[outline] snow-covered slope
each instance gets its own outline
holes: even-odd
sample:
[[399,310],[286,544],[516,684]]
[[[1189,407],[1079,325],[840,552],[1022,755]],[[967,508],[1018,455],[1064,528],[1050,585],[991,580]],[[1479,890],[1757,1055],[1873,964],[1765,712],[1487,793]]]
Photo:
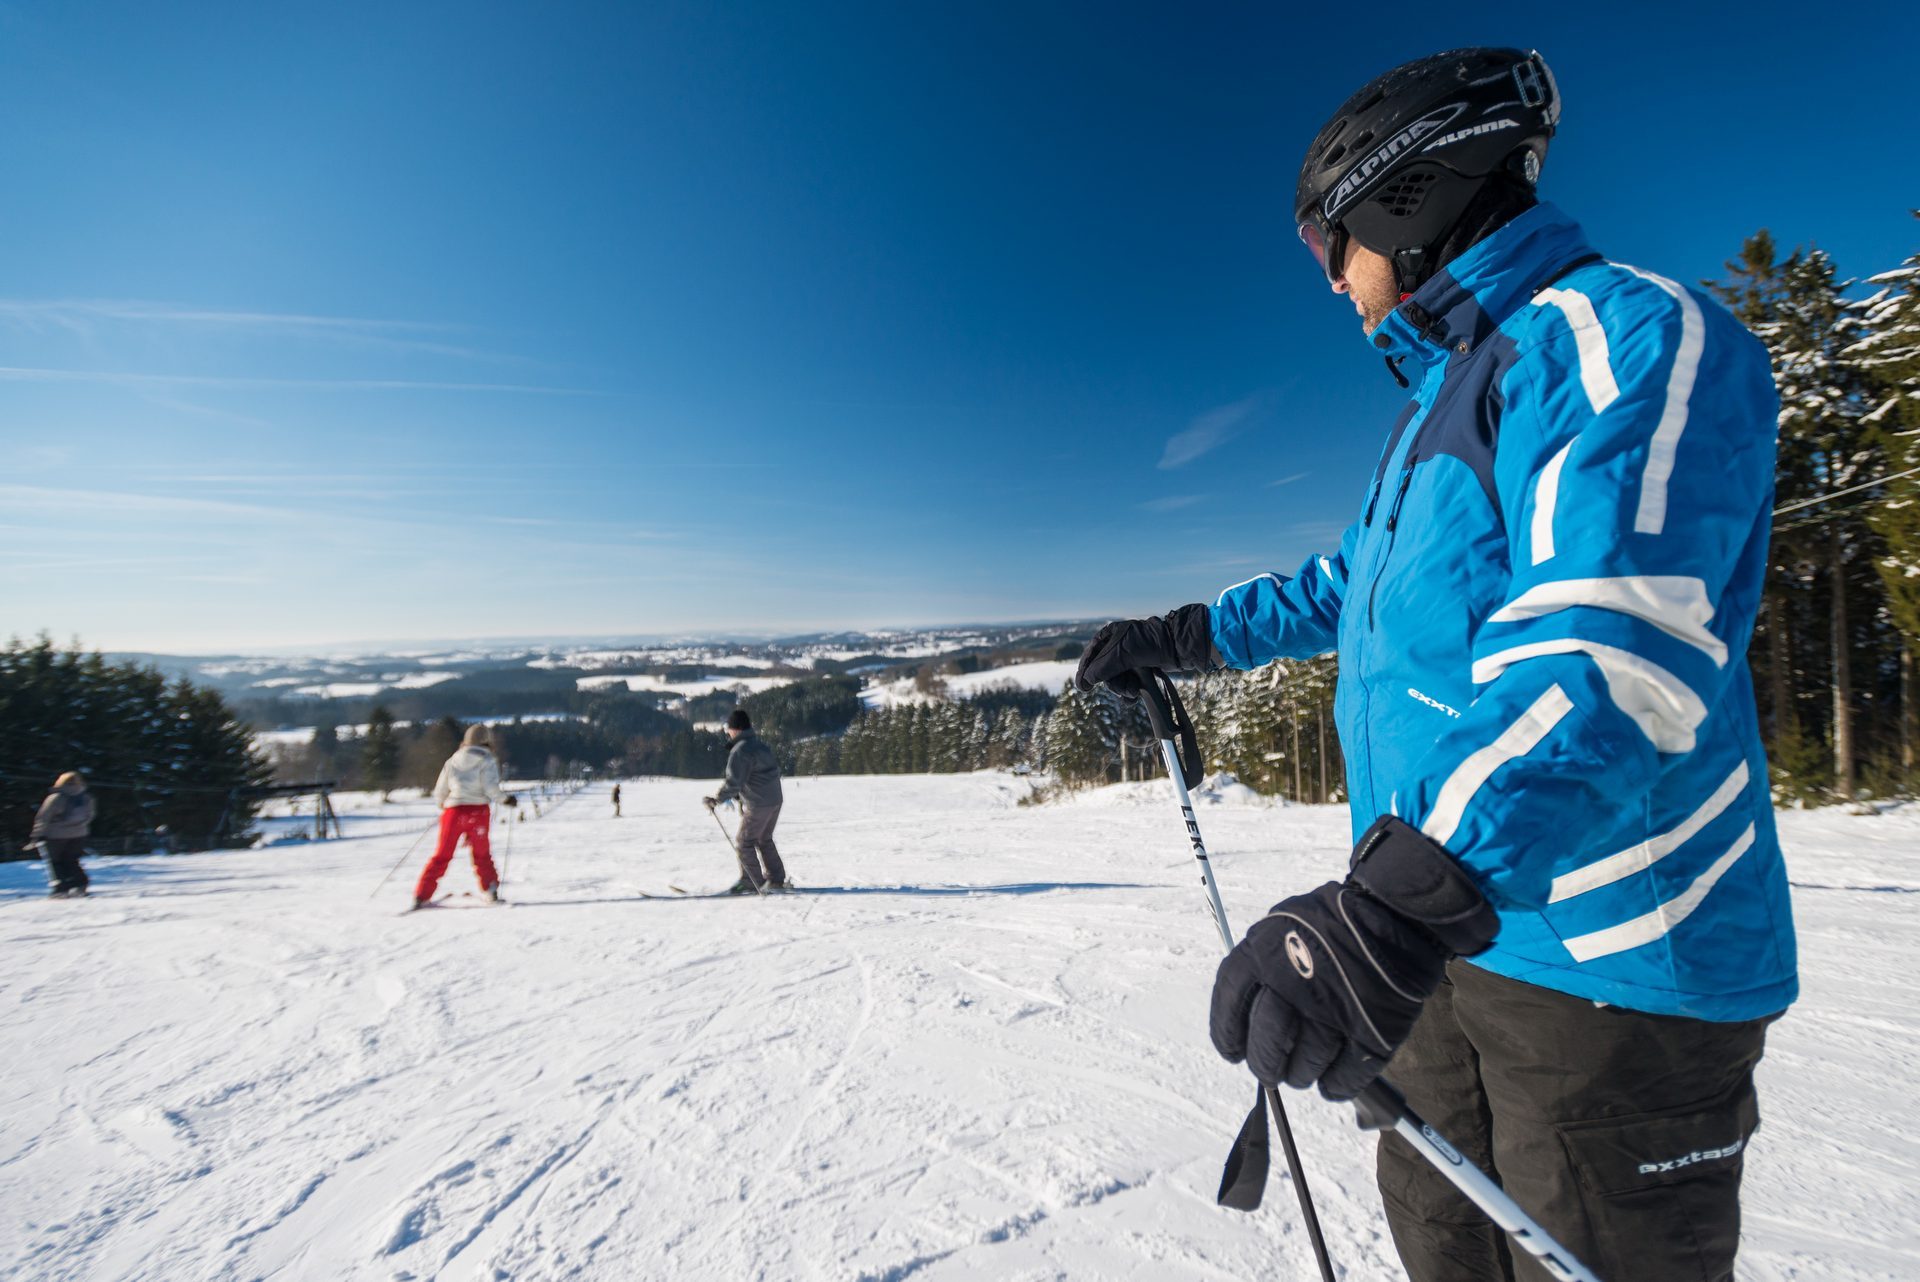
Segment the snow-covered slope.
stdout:
[[[1178,822],[1154,788],[1139,784],[1040,809],[1017,807],[1025,782],[990,775],[791,780],[780,840],[796,879],[821,893],[757,900],[678,899],[666,888],[718,889],[734,871],[694,781],[627,782],[623,820],[594,788],[499,837],[514,906],[399,914],[422,851],[405,852],[430,815],[419,803],[347,808],[348,841],[237,854],[94,861],[98,898],[46,903],[35,864],[1,865],[0,1277],[75,1279],[960,1279],[1298,1279],[1313,1272],[1290,1192],[1277,1177],[1266,1208],[1248,1217],[1212,1206],[1221,1155],[1251,1098],[1250,1079],[1211,1055],[1202,1019],[1216,948]],[[1920,1277],[1920,1147],[1907,1120],[1916,1067],[1920,813],[1882,816],[1786,815],[1804,942],[1806,998],[1777,1028],[1762,1072],[1765,1124],[1750,1157],[1745,1280]],[[1343,864],[1347,821],[1339,809],[1218,804],[1201,814],[1235,924]],[[1350,1280],[1399,1277],[1372,1189],[1370,1147],[1346,1108],[1289,1097],[1333,1252]],[[405,867],[373,900],[368,893],[397,859]],[[447,885],[472,887],[460,863]]]

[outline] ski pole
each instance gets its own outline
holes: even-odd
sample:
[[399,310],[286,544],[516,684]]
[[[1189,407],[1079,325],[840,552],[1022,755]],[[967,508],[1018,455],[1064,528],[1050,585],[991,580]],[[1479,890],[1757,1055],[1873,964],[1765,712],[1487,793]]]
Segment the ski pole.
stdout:
[[[1256,1209],[1262,1200],[1268,1167],[1266,1114],[1270,1109],[1278,1124],[1283,1149],[1312,1247],[1323,1282],[1334,1282],[1334,1273],[1289,1120],[1276,1087],[1261,1085],[1256,1103],[1230,1153],[1217,1198],[1219,1204],[1242,1210]],[[1179,803],[1194,856],[1200,868],[1212,912],[1226,952],[1232,952],[1234,940],[1193,810],[1187,780],[1201,775],[1201,763],[1196,733],[1168,678],[1158,668],[1137,673],[1145,695],[1148,714]],[[1190,750],[1183,761],[1180,747],[1183,742]]]
[[507,873],[510,866],[514,832],[514,824],[510,821],[504,821],[507,831],[506,841],[500,872],[500,880],[503,884],[507,877]]
[[[715,819],[730,847],[741,860],[742,872],[745,873],[746,868],[744,857],[740,851],[738,842],[733,833],[726,828],[724,823],[717,814],[717,807],[710,807],[709,812]],[[766,893],[763,885],[756,887],[756,894],[762,894]]]
[[428,832],[432,831],[437,824],[429,824],[419,832],[400,857],[387,872],[369,896],[370,899],[376,897],[380,891],[398,868],[406,862],[420,842]]
[[1536,1257],[1551,1276],[1561,1282],[1599,1282],[1599,1278],[1556,1241],[1497,1184],[1409,1108],[1399,1092],[1382,1078],[1378,1078],[1355,1098],[1362,1129],[1391,1129],[1400,1135],[1527,1252]]
[[[1391,1084],[1379,1077],[1354,1099],[1362,1129],[1393,1129],[1522,1248],[1535,1257],[1557,1282],[1600,1282],[1599,1278],[1521,1208],[1505,1190],[1414,1112]],[[1137,672],[1146,697],[1148,715],[1162,748],[1223,939],[1230,952],[1233,942],[1192,810],[1185,778],[1200,774],[1200,756],[1193,726],[1169,679],[1158,668]],[[1267,1086],[1230,1152],[1219,1201],[1242,1210],[1257,1207],[1266,1173],[1264,1112],[1269,1101],[1280,1118],[1281,1135],[1324,1275],[1331,1278],[1317,1225],[1299,1168],[1289,1129],[1275,1089]],[[1246,1202],[1228,1200],[1229,1193],[1239,1193]],[[1184,766],[1174,736],[1185,750]],[[1244,1187],[1258,1178],[1250,1192]]]

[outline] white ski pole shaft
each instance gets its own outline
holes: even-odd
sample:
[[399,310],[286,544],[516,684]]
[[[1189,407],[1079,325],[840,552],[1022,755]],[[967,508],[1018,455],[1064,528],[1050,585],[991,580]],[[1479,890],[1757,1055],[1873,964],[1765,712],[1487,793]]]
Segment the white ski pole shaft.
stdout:
[[[1600,1282],[1599,1278],[1534,1220],[1500,1186],[1409,1108],[1397,1091],[1383,1079],[1376,1079],[1355,1101],[1364,1128],[1394,1130],[1529,1254],[1534,1255],[1558,1282]],[[1196,858],[1200,863],[1212,908],[1229,952],[1234,944],[1191,806],[1175,735],[1171,703],[1178,696],[1161,690],[1162,675],[1155,671],[1140,674],[1148,702],[1148,709],[1181,805]],[[1282,1113],[1282,1137],[1290,1151],[1292,1146]],[[1278,1108],[1276,1093],[1269,1093],[1270,1102]]]
[[1553,1238],[1496,1183],[1409,1108],[1396,1089],[1379,1078],[1356,1098],[1363,1125],[1371,1129],[1392,1129],[1424,1157],[1523,1249],[1538,1259],[1551,1276],[1561,1282],[1600,1282],[1599,1278]]
[[[1178,739],[1184,731],[1193,742],[1193,766],[1197,774],[1200,764],[1198,745],[1182,707],[1176,717],[1177,695],[1162,671],[1151,670],[1139,673],[1153,730],[1160,741],[1163,758],[1182,812],[1193,855],[1199,865],[1212,912],[1226,953],[1232,953],[1234,940],[1193,809],[1187,782],[1188,766],[1182,759]],[[1260,1096],[1276,1123],[1308,1236],[1323,1282],[1333,1282],[1334,1271],[1287,1112],[1276,1088],[1260,1084]],[[1249,1118],[1249,1125],[1257,1124],[1261,1146],[1265,1144],[1266,1122]],[[1265,1185],[1265,1159],[1258,1162],[1257,1184]]]
[[1193,854],[1200,867],[1211,910],[1225,950],[1231,953],[1234,941],[1192,807],[1191,796],[1184,779],[1177,744],[1172,738],[1161,738],[1160,743],[1161,751],[1182,812]]

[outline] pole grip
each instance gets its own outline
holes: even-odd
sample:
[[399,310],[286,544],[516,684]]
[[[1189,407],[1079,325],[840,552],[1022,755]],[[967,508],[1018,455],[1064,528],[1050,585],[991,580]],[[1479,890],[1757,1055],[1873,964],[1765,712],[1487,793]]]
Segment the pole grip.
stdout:
[[1141,668],[1134,672],[1145,701],[1149,722],[1156,737],[1177,744],[1184,785],[1191,789],[1198,785],[1204,775],[1204,765],[1193,723],[1170,678],[1160,668]]
[[1394,1087],[1383,1078],[1376,1079],[1360,1092],[1353,1101],[1362,1130],[1392,1130],[1407,1110],[1404,1098]]

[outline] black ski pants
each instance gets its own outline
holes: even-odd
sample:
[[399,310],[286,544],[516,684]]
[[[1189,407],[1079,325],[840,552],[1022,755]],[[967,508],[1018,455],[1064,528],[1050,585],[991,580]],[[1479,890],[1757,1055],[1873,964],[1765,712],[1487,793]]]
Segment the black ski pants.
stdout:
[[87,841],[83,838],[46,838],[42,842],[51,891],[85,890],[89,884],[89,879],[80,862]]
[[786,883],[786,873],[772,835],[782,807],[776,805],[768,807],[749,807],[744,810],[737,840],[738,854],[742,873],[746,880],[758,888],[766,880],[780,885]]
[[[1745,1145],[1759,1123],[1753,1078],[1770,1018],[1740,1023],[1716,1023],[1604,1006],[1455,962],[1386,1072],[1417,1113],[1491,1175],[1562,1244],[1606,1282],[1730,1282],[1739,1238],[1739,1193]],[[1396,1134],[1386,1134],[1378,1148],[1378,1180],[1391,1230],[1410,1282],[1547,1282],[1550,1276]]]

